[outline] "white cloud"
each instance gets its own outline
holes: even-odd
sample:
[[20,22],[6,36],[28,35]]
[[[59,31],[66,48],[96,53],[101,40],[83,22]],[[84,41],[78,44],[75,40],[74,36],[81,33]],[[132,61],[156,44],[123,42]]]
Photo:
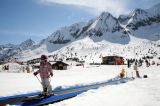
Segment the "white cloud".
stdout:
[[[130,12],[132,10],[136,8],[148,8],[154,5],[160,1],[158,0],[39,0],[43,3],[56,3],[65,5],[69,5],[82,6],[92,8],[88,10],[96,15],[102,12],[103,11],[107,11],[111,13],[116,16],[120,15],[121,14],[126,14]],[[83,8],[86,9],[88,8]]]
[[42,34],[31,32],[27,31],[29,32],[25,31],[15,30],[10,30],[0,29],[0,36],[3,35],[15,36],[16,35],[25,36],[23,35],[32,36],[44,36],[46,34]]
[[107,11],[110,12],[115,15],[119,15],[121,13],[126,13],[128,12],[126,8],[125,7],[125,3],[121,1],[125,1],[123,0],[41,0],[41,2],[46,3],[46,2],[49,3],[56,3],[60,4],[69,5],[82,6],[92,8],[90,9],[89,10],[89,11],[95,14],[99,13],[103,11]]

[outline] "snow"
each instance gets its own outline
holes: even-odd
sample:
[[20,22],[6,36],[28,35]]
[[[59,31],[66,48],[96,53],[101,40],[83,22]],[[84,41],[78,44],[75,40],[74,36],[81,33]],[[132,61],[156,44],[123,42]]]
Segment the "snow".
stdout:
[[[159,106],[160,102],[160,85],[159,87],[160,74],[159,76],[160,70],[159,72],[160,67],[158,67],[152,66],[154,67],[141,69],[141,75],[146,74],[150,77],[146,79],[137,79],[133,81],[125,83],[126,84],[113,85],[102,87],[96,90],[91,90],[82,94],[78,95],[77,97],[54,104],[54,106],[87,106],[85,105],[92,106]],[[50,106],[52,106],[51,104]]]
[[[53,87],[61,86],[63,87],[67,87],[77,85],[81,85],[90,83],[100,81],[102,81],[107,78],[111,78],[115,76],[117,70],[116,70],[113,72],[109,70],[108,72],[105,71],[105,67],[99,68],[101,67],[97,67],[95,71],[92,71],[96,68],[95,67],[87,66],[86,64],[85,68],[81,67],[83,66],[73,67],[67,70],[54,70],[54,77],[50,80],[52,80],[52,83]],[[37,79],[33,75],[32,73],[0,73],[0,83],[3,88],[0,88],[1,91],[4,91],[0,93],[0,96],[11,95],[19,93],[24,93],[37,91],[41,90],[41,86]],[[106,76],[101,76],[101,74],[106,74]],[[113,73],[114,74],[109,74],[109,73]],[[16,83],[16,86],[13,85]],[[98,72],[101,71],[101,73]],[[103,69],[102,71],[100,70]],[[96,75],[96,79],[95,77]],[[87,76],[87,80],[86,78]],[[107,75],[108,74],[110,75]],[[24,86],[21,86],[22,85]],[[22,89],[23,88],[25,89]]]
[[[4,64],[0,66],[0,68],[1,66],[0,71],[5,72],[5,71],[13,73],[13,72],[17,73],[18,72],[22,72],[23,68],[23,65],[21,65],[17,63],[13,62],[9,62],[9,63]],[[9,69],[7,70],[3,70],[1,69],[5,66],[8,66]]]
[[134,35],[140,38],[144,39],[148,39],[154,41],[156,41],[160,39],[160,26],[159,28],[160,24],[159,23],[155,23],[149,26],[141,27],[137,30],[133,31],[132,29],[131,31]]
[[[96,42],[92,39],[89,37],[85,37],[84,39],[80,40],[78,40],[64,47],[57,51],[50,54],[51,55],[57,54],[58,59],[59,58],[61,58],[65,61],[66,58],[71,57],[76,57],[80,59],[80,60],[84,60],[87,63],[101,63],[102,59],[102,57],[110,55],[116,55],[124,57],[125,59],[130,58],[137,58],[137,59],[141,58],[145,56],[152,56],[152,54],[147,52],[150,50],[152,50],[157,52],[157,56],[154,56],[154,58],[158,58],[159,54],[160,54],[160,50],[158,46],[160,43],[159,41],[151,41],[144,39],[140,39],[134,36],[130,35],[130,41],[129,43],[124,45],[122,44],[118,44],[103,40],[100,40]],[[134,54],[138,53],[137,54],[137,55]]]
[[100,16],[94,21],[96,22],[93,22],[91,26],[90,25],[90,29],[89,27],[87,31],[91,30],[92,29],[100,30],[101,29],[103,33],[105,30],[112,31],[113,29],[113,27],[115,27],[117,23],[116,17],[115,19],[110,13],[106,12],[102,12]]
[[[83,106],[87,105],[92,106],[105,106],[109,105],[114,106],[126,106],[124,105],[131,106],[159,106],[160,102],[160,88],[159,84],[160,76],[160,67],[158,66],[145,67],[145,64],[143,67],[139,68],[141,78],[144,75],[148,75],[148,78],[143,78],[139,79],[137,78],[134,80],[126,83],[114,85],[110,85],[93,90],[90,90],[79,95],[71,99],[65,100],[58,103],[54,104],[54,106]],[[127,73],[127,76],[131,76],[133,71],[133,74],[135,78],[135,74],[132,67],[128,69],[125,65],[119,66],[114,66],[102,65],[92,66],[85,64],[84,68],[81,66],[74,67],[76,66],[69,67],[71,68],[67,70],[54,70],[54,75],[51,80],[51,84],[53,88],[60,87],[60,86],[64,88],[73,86],[78,85],[84,85],[92,83],[101,82],[108,80],[117,76],[122,68],[126,68],[125,69]],[[41,91],[41,85],[36,78],[37,77],[34,77],[32,73],[0,73],[0,92],[0,96],[5,96],[18,94],[27,93],[38,91]],[[49,105],[52,106],[52,104]]]

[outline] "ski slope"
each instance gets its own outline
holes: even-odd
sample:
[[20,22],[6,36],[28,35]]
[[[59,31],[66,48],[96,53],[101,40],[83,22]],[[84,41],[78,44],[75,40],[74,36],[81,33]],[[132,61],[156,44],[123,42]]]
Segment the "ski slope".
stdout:
[[[125,106],[123,105],[132,106],[159,106],[160,102],[160,88],[159,84],[160,76],[160,67],[158,66],[152,66],[148,68],[144,66],[138,70],[140,70],[140,75],[142,76],[146,74],[147,74],[149,78],[136,79],[133,81],[122,84],[105,86],[95,90],[90,90],[75,97],[74,98],[59,102],[59,103],[54,104],[54,106],[86,106],[84,105],[97,106],[101,105],[104,106],[108,105],[117,106]],[[51,83],[54,89],[55,88],[57,87],[66,88],[79,85],[79,86],[93,83],[98,82],[102,82],[109,79],[113,78],[119,74],[120,70],[120,69],[124,68],[127,72],[127,76],[132,76],[131,72],[133,72],[133,76],[135,76],[135,74],[132,68],[129,69],[124,66],[95,66],[85,65],[85,67],[80,66],[76,67],[72,67],[68,70],[54,70],[54,76],[51,80]],[[0,86],[1,93],[0,91],[0,96],[4,96],[15,95],[25,93],[29,93],[37,91],[41,91],[41,86],[37,79],[31,74],[33,73],[26,74],[28,73],[7,73],[1,72],[0,75]],[[52,104],[49,105],[52,106]]]
[[[97,90],[91,90],[76,97],[69,100],[66,100],[59,103],[54,104],[54,106],[87,106],[85,105],[92,106],[159,106],[160,102],[160,88],[159,84],[160,76],[160,67],[153,67],[155,66],[148,68],[144,68],[140,70],[141,76],[147,74],[149,78],[145,79],[137,79],[133,81],[123,84],[118,85],[114,85],[102,87]],[[51,104],[50,106],[52,106]]]

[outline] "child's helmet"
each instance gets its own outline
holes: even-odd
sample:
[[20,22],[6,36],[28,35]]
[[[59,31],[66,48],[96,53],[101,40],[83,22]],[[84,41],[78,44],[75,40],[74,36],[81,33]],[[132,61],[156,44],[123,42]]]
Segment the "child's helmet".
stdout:
[[45,55],[41,55],[41,60],[46,60],[47,58],[47,56]]

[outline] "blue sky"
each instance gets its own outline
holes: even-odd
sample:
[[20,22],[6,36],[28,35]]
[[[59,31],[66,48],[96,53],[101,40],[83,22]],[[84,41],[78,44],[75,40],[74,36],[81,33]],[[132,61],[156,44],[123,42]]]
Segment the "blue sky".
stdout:
[[160,1],[158,0],[0,0],[0,44],[5,44],[9,43],[18,44],[27,39],[30,38],[37,42],[44,38],[48,36],[56,30],[64,26],[68,26],[74,23],[83,21],[87,21],[97,16],[103,11],[107,11],[111,12],[114,16],[118,16],[120,14],[126,14],[128,13],[135,8],[148,8],[158,3]]

